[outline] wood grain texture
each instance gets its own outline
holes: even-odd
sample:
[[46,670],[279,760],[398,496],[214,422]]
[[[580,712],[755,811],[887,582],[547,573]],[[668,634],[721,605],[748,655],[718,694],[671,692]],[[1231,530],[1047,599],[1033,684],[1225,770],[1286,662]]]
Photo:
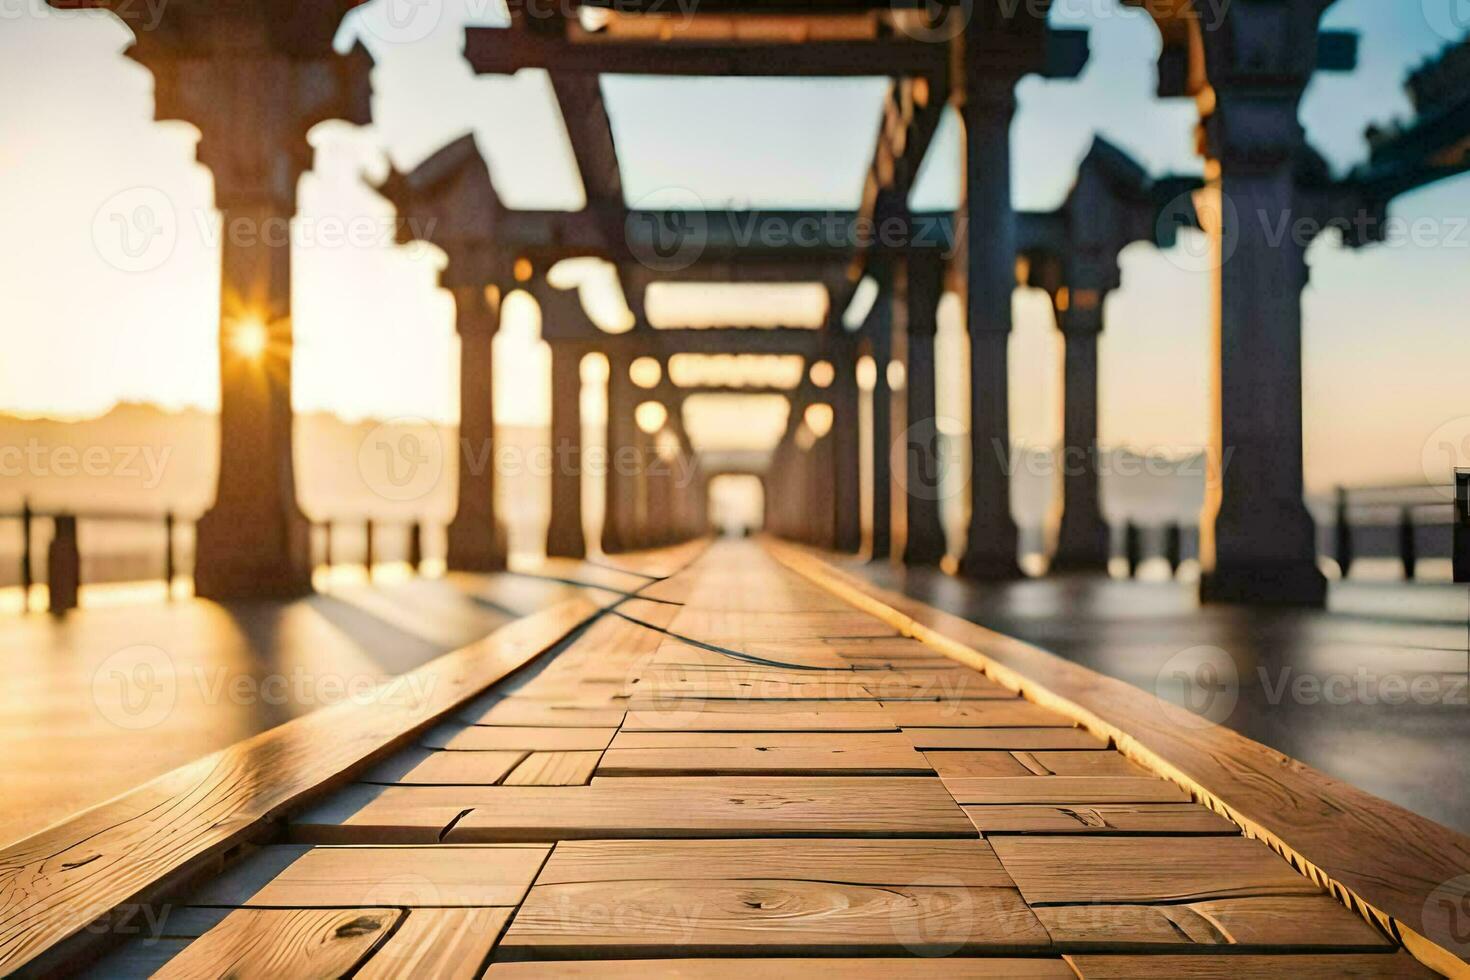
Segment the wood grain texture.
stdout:
[[525,751],[451,751],[411,748],[402,751],[362,774],[359,781],[408,785],[492,785],[499,782],[527,756]]
[[1435,977],[1435,973],[1404,954],[1310,955],[1231,955],[1174,955],[1132,956],[1076,955],[1066,957],[1082,980],[1139,980],[1143,978],[1168,978],[1175,980],[1354,980],[1417,980]]
[[487,973],[488,980],[544,980],[549,977],[571,980],[749,980],[753,976],[784,978],[809,978],[823,974],[855,980],[1030,980],[1078,980],[1074,971],[1060,958],[970,957],[864,958],[825,958],[817,959],[781,958],[612,960],[495,963]]
[[1248,897],[1169,905],[1119,905],[1037,906],[1034,911],[1058,947],[1070,951],[1102,951],[1190,945],[1239,947],[1263,952],[1290,949],[1319,949],[1339,952],[1392,950],[1394,945],[1364,920],[1327,895],[1306,896]]
[[1190,795],[1174,784],[1156,777],[1106,776],[943,777],[944,785],[960,804],[1069,804],[1171,802],[1191,802]]
[[1026,700],[1016,698],[1008,700],[934,702],[913,702],[891,701],[881,702],[884,712],[894,723],[903,728],[954,728],[1073,727],[1073,721],[1059,713]]
[[380,688],[369,703],[345,702],[301,717],[165,775],[120,798],[0,851],[0,974],[16,970],[61,941],[81,933],[92,913],[142,901],[156,881],[198,866],[229,848],[258,822],[294,806],[368,764],[425,725],[538,655],[600,610],[589,598],[578,597],[516,622],[477,643],[444,656]]
[[588,784],[598,766],[602,753],[595,751],[573,751],[569,752],[533,752],[505,778],[504,786],[576,786]]
[[756,839],[752,840],[689,840],[569,841],[558,845],[537,879],[537,885],[642,880],[781,878],[826,880],[852,884],[880,885],[893,882],[938,887],[1013,887],[1013,882],[985,841],[975,840]]
[[888,714],[871,702],[842,702],[818,705],[777,702],[714,702],[695,699],[659,707],[629,710],[622,731],[875,731],[892,730],[896,727]]
[[473,846],[322,847],[268,846],[191,896],[193,904],[292,908],[436,906],[513,906],[520,901],[549,853],[550,847],[533,845]]
[[343,976],[386,937],[401,913],[393,908],[342,909],[240,910],[232,913],[218,926],[198,938],[153,975],[160,980],[211,980],[225,976],[234,980],[306,980]]
[[943,777],[985,777],[1034,775],[1147,777],[1148,772],[1119,753],[1112,751],[956,751],[936,752],[928,760]]
[[1140,834],[1149,835],[1178,834],[1239,835],[1241,829],[1212,811],[1193,803],[1129,803],[1125,804],[1058,805],[998,805],[964,806],[965,813],[983,834]]
[[924,750],[1104,750],[1108,743],[1082,728],[1040,727],[954,728],[932,728],[904,726],[902,731],[915,747]]
[[411,977],[439,980],[475,980],[514,910],[507,908],[462,908],[458,909],[411,909],[402,924],[354,975],[357,980],[398,980]]
[[1239,896],[1316,895],[1322,891],[1260,842],[1241,837],[1178,837],[1164,838],[1095,836],[1091,837],[997,837],[989,842],[1030,905],[1057,904],[1176,902]]
[[[807,779],[743,777],[674,777],[646,780],[639,777],[596,778],[590,787],[502,787],[487,791],[495,794],[462,817],[444,839],[451,842],[490,842],[611,838],[823,836],[857,836],[970,837],[976,831],[937,780],[904,777]],[[443,810],[422,817],[427,826],[436,821]],[[398,809],[399,819],[413,819],[414,814]]]
[[607,746],[616,732],[616,728],[510,727],[469,726],[443,737],[431,737],[423,740],[423,744],[430,747],[467,751],[599,751]]
[[461,714],[461,719],[477,725],[496,726],[598,728],[616,728],[622,723],[624,711],[621,707],[594,707],[564,704],[520,698],[510,698],[498,702],[472,717]]
[[781,562],[891,624],[1009,687],[1021,689],[1117,744],[1118,749],[1147,768],[1194,788],[1207,803],[1286,856],[1315,880],[1402,937],[1411,954],[1445,972],[1467,973],[1455,903],[1433,900],[1450,870],[1470,868],[1470,838],[1326,775],[1216,724],[1179,724],[1157,697],[1035,647],[869,584],[796,549],[773,543],[767,546]]
[[889,775],[924,775],[932,772],[924,756],[907,746],[898,748],[782,747],[753,747],[638,749],[610,749],[603,754],[597,768],[598,775],[802,775],[815,776],[848,774]]

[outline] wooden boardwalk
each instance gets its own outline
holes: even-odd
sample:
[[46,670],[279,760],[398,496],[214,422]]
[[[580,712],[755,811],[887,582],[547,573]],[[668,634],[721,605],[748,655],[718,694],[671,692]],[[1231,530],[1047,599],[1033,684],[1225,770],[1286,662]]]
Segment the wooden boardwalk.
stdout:
[[1412,977],[1436,975],[1257,839],[1063,715],[1007,688],[783,566],[757,543],[721,543],[592,617],[556,651],[498,683],[316,803],[290,811],[273,843],[245,849],[181,900],[162,905],[149,935],[116,948],[93,969],[104,977],[701,977],[792,976],[1118,978]]

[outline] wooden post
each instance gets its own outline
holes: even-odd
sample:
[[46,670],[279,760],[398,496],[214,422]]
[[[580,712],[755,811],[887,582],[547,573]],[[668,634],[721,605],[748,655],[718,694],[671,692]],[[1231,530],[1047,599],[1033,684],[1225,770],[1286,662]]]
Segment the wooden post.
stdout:
[[80,579],[80,559],[76,516],[69,514],[58,514],[54,519],[54,534],[48,550],[49,609],[53,613],[61,613],[77,607]]
[[1456,468],[1455,473],[1455,511],[1453,525],[1453,578],[1456,583],[1470,582],[1470,468]]
[[908,533],[902,560],[909,565],[937,565],[946,554],[947,544],[939,513],[944,476],[935,398],[936,372],[934,345],[937,329],[937,312],[943,289],[943,262],[937,254],[912,255],[906,267],[907,331],[907,415],[906,419],[904,485]]
[[1412,508],[1404,507],[1400,510],[1398,530],[1400,558],[1404,572],[1405,581],[1413,581],[1415,577],[1417,561],[1417,547],[1415,537],[1415,527]]
[[176,575],[174,545],[174,538],[175,516],[171,510],[166,512],[164,521],[165,539],[165,554],[164,577],[166,589],[166,596],[170,601],[173,597],[172,584]]
[[546,548],[549,557],[584,558],[586,553],[583,525],[581,484],[584,458],[580,404],[582,385],[580,372],[583,348],[568,342],[551,342],[551,447],[552,463],[550,512]]
[[370,582],[373,576],[374,556],[374,521],[369,517],[365,522],[365,541],[364,562],[368,579]]
[[420,573],[423,560],[422,539],[423,529],[421,520],[414,520],[409,529],[408,554],[408,561],[415,573]]
[[892,355],[892,308],[894,293],[891,260],[875,256],[868,272],[879,286],[870,324],[869,348],[875,369],[871,400],[871,470],[872,478],[870,559],[877,561],[889,559],[892,547],[892,485],[891,454],[892,392],[888,380],[888,368]]
[[20,576],[22,592],[22,612],[28,612],[30,595],[33,582],[33,567],[31,527],[33,516],[28,498],[23,500],[21,513],[22,537]]
[[1171,569],[1171,576],[1177,576],[1179,569],[1182,564],[1182,528],[1177,521],[1166,525],[1164,532],[1164,552]]
[[1334,556],[1339,566],[1341,577],[1347,580],[1354,558],[1352,547],[1352,534],[1349,513],[1349,499],[1347,487],[1338,486],[1336,492],[1334,539],[1335,539]]
[[1127,576],[1131,579],[1137,578],[1139,567],[1143,561],[1142,548],[1142,537],[1140,528],[1132,519],[1125,524],[1125,554],[1128,569]]
[[327,520],[323,525],[324,533],[324,545],[323,564],[326,571],[330,573],[332,566],[333,559],[332,548],[332,540],[333,524],[331,520]]

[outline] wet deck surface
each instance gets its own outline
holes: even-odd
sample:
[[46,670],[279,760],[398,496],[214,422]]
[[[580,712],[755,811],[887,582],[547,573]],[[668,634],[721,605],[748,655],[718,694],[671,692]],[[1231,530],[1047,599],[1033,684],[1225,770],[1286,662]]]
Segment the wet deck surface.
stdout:
[[[1470,775],[1464,747],[1470,744],[1470,666],[1466,624],[1470,593],[1464,586],[1375,582],[1333,582],[1329,611],[1199,606],[1193,585],[1121,581],[1079,575],[984,586],[928,570],[906,570],[897,565],[844,562],[842,567],[874,583],[1007,634],[1171,700],[1188,702],[1206,721],[1224,725],[1322,771],[1464,833],[1470,833],[1470,795],[1460,790]],[[1181,686],[1179,672],[1191,679]]]
[[372,686],[470,642],[516,618],[540,610],[576,591],[573,586],[527,575],[500,574],[334,587],[330,592],[291,602],[220,604],[194,599],[78,610],[61,619],[37,613],[0,619],[0,663],[7,681],[0,689],[0,744],[5,790],[0,796],[0,847],[135,787],[153,777],[309,711],[355,697]]
[[1428,976],[1426,971],[1265,846],[1056,713],[1007,690],[783,568],[754,543],[723,543],[600,616],[534,667],[511,677],[342,790],[290,818],[286,841],[252,852],[98,967],[98,976],[338,975],[514,978],[518,976],[1232,977]]

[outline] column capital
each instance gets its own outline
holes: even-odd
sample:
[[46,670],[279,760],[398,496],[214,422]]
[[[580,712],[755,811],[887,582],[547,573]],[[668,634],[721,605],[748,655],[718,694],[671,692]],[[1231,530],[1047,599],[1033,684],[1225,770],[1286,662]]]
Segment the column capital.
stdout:
[[498,332],[502,297],[497,289],[490,285],[475,285],[463,284],[450,288],[456,305],[456,332],[462,336],[471,335],[494,335]]
[[1065,336],[1083,336],[1100,334],[1104,328],[1104,306],[1108,291],[1084,286],[1062,287],[1053,298],[1058,327]]

